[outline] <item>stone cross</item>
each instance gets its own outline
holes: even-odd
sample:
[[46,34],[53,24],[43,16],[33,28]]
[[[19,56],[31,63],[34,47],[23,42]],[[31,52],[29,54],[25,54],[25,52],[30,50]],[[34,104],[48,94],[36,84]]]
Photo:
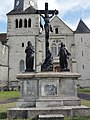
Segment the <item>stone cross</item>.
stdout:
[[[44,26],[45,30],[45,47],[46,57],[44,62],[41,67],[41,71],[53,71],[52,57],[52,54],[50,53],[49,46],[49,35],[50,27],[49,22],[50,18],[54,17],[53,16],[58,14],[58,10],[54,9],[56,10],[48,10],[48,3],[45,3],[45,10],[39,10],[37,11],[44,20],[45,24]],[[50,15],[52,16],[49,16]]]
[[[49,28],[50,30],[49,22],[50,18],[54,17],[53,16],[58,14],[58,10],[54,9],[56,10],[48,10],[48,3],[45,3],[45,10],[38,10],[38,12],[43,19],[44,19],[45,25],[44,24],[45,32],[45,40],[46,54],[46,58],[47,56],[48,52],[47,54],[47,50],[49,47]],[[43,15],[44,13],[44,17]],[[52,16],[49,16],[50,15]]]

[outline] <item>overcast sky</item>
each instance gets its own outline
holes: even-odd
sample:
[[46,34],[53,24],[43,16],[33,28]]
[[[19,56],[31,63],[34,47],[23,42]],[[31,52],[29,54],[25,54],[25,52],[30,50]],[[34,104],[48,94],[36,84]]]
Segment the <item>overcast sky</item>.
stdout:
[[[60,18],[61,19],[73,30],[75,30],[77,26],[80,19],[82,19],[86,25],[90,28],[90,0],[37,0],[38,4],[38,9],[44,9],[45,7],[45,2],[48,2],[49,6],[49,9],[54,9],[52,10],[56,9],[59,10],[59,15],[58,15]],[[6,32],[7,30],[7,19],[6,14],[11,10],[14,8],[14,0],[0,0],[0,33],[2,32]]]

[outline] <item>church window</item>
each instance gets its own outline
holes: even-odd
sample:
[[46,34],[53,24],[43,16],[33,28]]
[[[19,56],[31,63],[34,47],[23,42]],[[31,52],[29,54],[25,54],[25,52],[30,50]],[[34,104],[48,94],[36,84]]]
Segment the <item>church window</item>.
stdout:
[[16,18],[15,23],[16,28],[18,28],[18,18],[17,20]]
[[56,40],[56,43],[58,43],[58,40]]
[[83,68],[84,70],[84,65],[82,66]]
[[55,43],[53,43],[51,47],[51,49],[53,56],[57,56],[57,47]]
[[20,72],[23,72],[24,70],[24,60],[21,60],[20,63]]
[[28,27],[31,27],[31,19],[29,17],[28,22]]
[[55,34],[58,34],[58,28],[55,28]]
[[56,40],[52,41],[55,42],[55,41]]
[[20,19],[19,22],[19,28],[23,27],[22,26],[22,19]]
[[24,47],[24,43],[22,43],[22,47]]
[[82,52],[82,57],[83,55],[83,50]]
[[24,19],[24,27],[27,28],[27,19]]
[[83,39],[81,37],[81,42],[83,42]]

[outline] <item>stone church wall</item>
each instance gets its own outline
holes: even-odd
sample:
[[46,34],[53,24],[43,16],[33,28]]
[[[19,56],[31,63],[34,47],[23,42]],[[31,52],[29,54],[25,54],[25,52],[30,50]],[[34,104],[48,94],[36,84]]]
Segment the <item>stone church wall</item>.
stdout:
[[[10,37],[8,43],[10,46],[10,63],[9,61],[10,67],[10,72],[9,70],[10,74],[10,81],[15,80],[16,80],[16,74],[20,73],[21,72],[23,71],[20,71],[20,61],[23,60],[24,62],[24,68],[23,72],[25,69],[25,51],[27,44],[28,41],[32,41],[31,42],[34,47],[35,50],[35,37],[33,36],[29,37],[31,36],[16,36],[18,37],[13,36],[15,37]],[[35,68],[35,61],[34,63],[34,70]],[[23,48],[22,45],[22,44],[24,44]]]
[[75,48],[76,54],[75,54],[77,62],[77,72],[81,74],[80,82],[82,85],[82,86],[86,85],[84,86],[89,86],[90,82],[90,33],[85,33],[87,34],[75,34]]

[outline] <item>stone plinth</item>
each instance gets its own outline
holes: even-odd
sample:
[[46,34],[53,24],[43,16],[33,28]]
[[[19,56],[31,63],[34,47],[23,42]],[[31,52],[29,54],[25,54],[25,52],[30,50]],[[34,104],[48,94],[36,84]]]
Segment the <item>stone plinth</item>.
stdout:
[[81,104],[80,100],[77,96],[77,90],[75,82],[75,80],[77,80],[80,75],[76,73],[64,72],[42,72],[40,73],[22,73],[17,75],[17,80],[18,78],[21,82],[21,96],[18,102],[17,103],[17,107],[23,107],[21,108],[30,107],[40,107],[38,108],[45,107],[51,107],[68,106],[80,106]]
[[[75,82],[80,76],[80,75],[76,73],[64,72],[58,73],[60,72],[43,72],[39,73],[22,73],[17,75],[17,78],[20,80],[21,84],[21,95],[19,100],[17,103],[17,107],[12,109],[8,110],[8,119],[11,120],[14,118],[16,119],[17,117],[19,119],[24,118],[22,119],[38,117],[40,115],[47,115],[56,116],[61,114],[65,116],[89,116],[90,114],[90,108],[83,106],[81,106],[81,102],[79,98],[77,96],[77,88]],[[59,119],[61,117],[56,117],[56,119]]]
[[[76,73],[64,72],[58,73],[60,72],[44,72],[40,73],[26,73],[18,74],[17,77],[21,82],[21,95],[19,100],[17,103],[17,107],[15,108],[10,109],[8,112],[8,119],[11,120],[14,118],[32,118],[36,117],[40,115],[50,115],[59,120],[60,116],[57,118],[56,116],[61,114],[65,116],[79,116],[77,115],[84,116],[89,116],[90,114],[90,108],[83,106],[81,106],[81,102],[79,98],[77,96],[77,88],[75,82],[80,76],[80,75]],[[42,120],[42,117],[41,118]]]

